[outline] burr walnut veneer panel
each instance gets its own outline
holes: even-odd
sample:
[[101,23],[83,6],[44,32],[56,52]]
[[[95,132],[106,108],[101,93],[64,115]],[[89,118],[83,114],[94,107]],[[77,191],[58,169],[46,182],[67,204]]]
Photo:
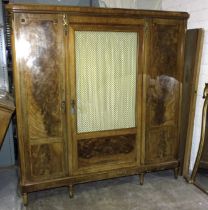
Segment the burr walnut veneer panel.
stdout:
[[180,67],[179,59],[181,43],[180,35],[181,33],[180,28],[180,24],[176,22],[163,21],[155,19],[152,26],[151,47],[150,52],[152,56],[151,56],[148,73],[149,76],[147,88],[147,110],[146,127],[145,156],[145,163],[163,162],[169,160],[177,160],[177,149],[179,142],[179,130],[180,106],[180,83],[182,80],[182,75],[179,71]]
[[21,99],[20,98],[22,114],[21,113],[24,124],[24,133],[25,155],[29,159],[24,163],[27,171],[27,180],[33,180],[52,179],[58,177],[62,177],[66,172],[66,164],[67,162],[65,152],[66,146],[64,136],[64,116],[61,109],[61,106],[64,95],[64,62],[63,39],[63,31],[61,22],[59,15],[33,14],[17,14],[15,17],[16,29],[16,37],[15,41],[16,51],[16,58],[18,61],[20,85]]
[[78,143],[78,164],[80,167],[84,166],[88,166],[93,164],[104,164],[114,162],[118,162],[118,159],[128,159],[133,162],[136,160],[135,146],[135,142],[136,136],[134,135],[126,135],[128,136],[111,137],[107,137],[99,139],[100,138],[84,140],[79,140]]

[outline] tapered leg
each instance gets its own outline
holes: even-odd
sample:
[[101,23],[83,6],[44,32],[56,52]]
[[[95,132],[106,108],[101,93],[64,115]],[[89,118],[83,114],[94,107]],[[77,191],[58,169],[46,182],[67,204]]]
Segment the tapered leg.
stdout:
[[178,168],[174,168],[174,175],[175,179],[177,179],[179,174],[179,168],[177,167]]
[[69,185],[69,197],[72,198],[73,198],[74,194],[73,185]]
[[144,181],[144,173],[140,174],[139,175],[140,181],[140,185],[143,185]]
[[26,206],[28,203],[28,193],[23,193],[22,196],[22,200],[24,205]]

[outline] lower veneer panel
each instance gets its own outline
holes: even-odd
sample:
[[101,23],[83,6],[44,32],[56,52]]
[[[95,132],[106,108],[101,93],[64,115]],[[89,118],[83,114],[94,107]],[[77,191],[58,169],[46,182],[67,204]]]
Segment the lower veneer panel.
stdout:
[[90,166],[94,164],[103,164],[112,162],[116,161],[120,161],[124,160],[129,161],[135,161],[136,159],[135,144],[136,146],[136,136],[134,133],[133,135],[117,136],[113,137],[97,138],[81,140],[78,141],[78,166],[81,167]]
[[171,126],[169,127],[163,127],[154,129],[150,131],[149,132],[147,136],[149,136],[148,137],[145,144],[145,163],[149,164],[150,163],[160,163],[168,161],[174,160],[178,157],[174,157],[176,156],[176,147],[178,143],[177,136],[177,129]]
[[49,144],[37,144],[31,145],[30,150],[30,158],[31,176],[33,180],[38,180],[51,179],[61,177],[64,175],[65,171],[65,159],[63,145],[62,143],[51,143]]

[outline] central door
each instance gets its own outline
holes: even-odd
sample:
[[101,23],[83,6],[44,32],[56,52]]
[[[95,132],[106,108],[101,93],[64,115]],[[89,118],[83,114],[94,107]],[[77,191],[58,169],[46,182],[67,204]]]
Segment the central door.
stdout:
[[71,83],[70,108],[72,121],[73,145],[73,163],[75,168],[79,171],[96,171],[112,169],[137,164],[137,149],[139,136],[137,135],[138,105],[140,99],[138,82],[140,41],[139,30],[131,30],[124,27],[114,28],[110,27],[102,29],[96,26],[71,26],[69,37],[70,42],[69,45],[70,52],[74,51],[74,55],[71,59],[70,79]]

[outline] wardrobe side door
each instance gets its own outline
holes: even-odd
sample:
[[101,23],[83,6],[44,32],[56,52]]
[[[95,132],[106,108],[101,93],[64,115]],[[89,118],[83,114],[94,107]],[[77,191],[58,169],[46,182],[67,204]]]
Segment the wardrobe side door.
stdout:
[[64,105],[65,97],[64,65],[65,59],[63,40],[64,39],[62,17],[56,14],[24,14],[15,14],[14,34],[15,40],[15,63],[16,67],[15,72],[15,77],[17,108],[17,119],[20,145],[21,161],[23,172],[27,180],[48,180],[59,177],[62,177],[67,174],[66,148],[65,135],[65,109]]
[[183,67],[183,44],[185,32],[183,21],[173,20],[169,20],[155,19],[151,27],[151,33],[150,62],[148,68],[146,103],[146,114],[145,149],[145,164],[153,164],[170,163],[178,160],[178,156],[180,119],[181,94]]

